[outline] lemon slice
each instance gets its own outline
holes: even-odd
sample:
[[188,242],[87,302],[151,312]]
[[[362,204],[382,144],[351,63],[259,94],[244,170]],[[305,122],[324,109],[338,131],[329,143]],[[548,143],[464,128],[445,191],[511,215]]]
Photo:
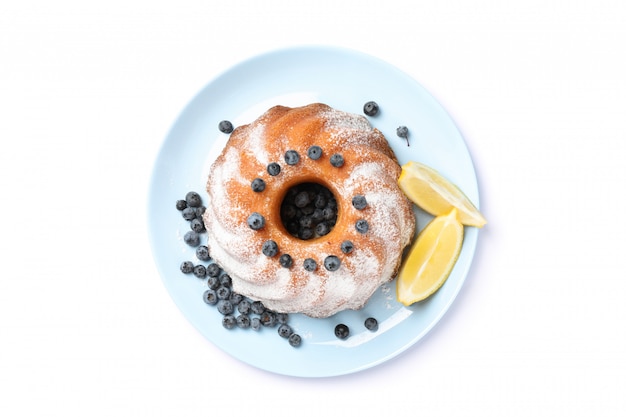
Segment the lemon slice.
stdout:
[[438,290],[446,280],[451,272],[460,252],[463,240],[464,227],[457,218],[457,211],[454,207],[448,214],[436,217],[420,232],[398,274],[396,293],[398,301],[407,306],[427,298]]
[[402,166],[402,171],[398,181],[399,186],[411,201],[427,212],[435,216],[447,214],[453,208],[458,209],[458,217],[461,223],[468,226],[483,227],[487,222],[480,212],[463,192],[455,185],[450,182],[435,170],[419,162],[411,161]]

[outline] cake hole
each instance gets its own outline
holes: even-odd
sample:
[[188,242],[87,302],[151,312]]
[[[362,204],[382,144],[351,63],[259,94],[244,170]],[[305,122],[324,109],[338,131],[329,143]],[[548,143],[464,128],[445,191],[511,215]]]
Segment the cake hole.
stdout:
[[328,188],[321,184],[313,182],[305,182],[293,186],[287,190],[280,206],[280,213],[282,224],[290,235],[302,240],[310,240],[327,235],[333,228],[337,222],[338,208],[336,198]]

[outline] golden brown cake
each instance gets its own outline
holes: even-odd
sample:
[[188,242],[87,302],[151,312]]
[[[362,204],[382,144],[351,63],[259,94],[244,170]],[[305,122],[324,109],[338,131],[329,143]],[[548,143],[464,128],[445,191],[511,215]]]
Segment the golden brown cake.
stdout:
[[365,117],[336,110],[324,104],[317,103],[295,108],[280,106],[273,107],[255,121],[234,130],[222,152],[212,166],[207,185],[208,198],[204,221],[208,234],[208,245],[211,257],[231,276],[235,292],[263,302],[266,307],[278,312],[301,313],[314,317],[327,317],[344,309],[360,309],[380,285],[393,279],[399,268],[404,248],[411,242],[415,229],[415,219],[410,203],[397,185],[401,169],[383,134],[371,126]]

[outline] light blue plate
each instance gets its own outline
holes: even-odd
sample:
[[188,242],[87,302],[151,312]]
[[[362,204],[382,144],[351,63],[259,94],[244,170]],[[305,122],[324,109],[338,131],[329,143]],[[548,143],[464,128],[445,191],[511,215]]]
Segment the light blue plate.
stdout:
[[[203,302],[202,295],[207,288],[206,281],[182,274],[178,268],[185,259],[196,262],[195,251],[183,242],[182,235],[190,228],[175,208],[175,202],[191,190],[205,194],[205,183],[211,162],[224,146],[228,136],[218,131],[218,123],[226,118],[236,126],[250,122],[274,105],[298,106],[320,101],[341,110],[362,114],[363,104],[373,99],[380,105],[381,113],[368,119],[386,135],[401,164],[411,160],[420,161],[435,168],[460,187],[477,206],[479,198],[475,171],[464,141],[451,118],[435,99],[410,77],[383,61],[354,51],[325,47],[303,47],[272,52],[250,59],[232,68],[207,85],[186,107],[167,136],[155,164],[149,195],[148,212],[150,236],[155,260],[164,284],[177,305],[192,324],[210,341],[234,357],[256,367],[280,374],[305,377],[323,377],[352,373],[383,363],[409,348],[426,335],[447,311],[463,284],[473,257],[479,231],[467,227],[462,251],[452,273],[442,288],[429,299],[407,308],[395,301],[395,283],[383,286],[361,311],[345,311],[326,319],[313,319],[297,314],[290,315],[290,325],[304,338],[300,348],[293,348],[271,328],[262,328],[259,332],[239,329],[227,330],[222,327],[220,312]],[[333,328],[339,323],[346,323],[352,331],[348,340],[336,339]],[[362,323],[370,315],[379,321],[379,329],[375,332],[367,331]],[[396,135],[396,127],[406,125],[410,132],[410,146]],[[430,217],[416,209],[419,228],[423,228]]]

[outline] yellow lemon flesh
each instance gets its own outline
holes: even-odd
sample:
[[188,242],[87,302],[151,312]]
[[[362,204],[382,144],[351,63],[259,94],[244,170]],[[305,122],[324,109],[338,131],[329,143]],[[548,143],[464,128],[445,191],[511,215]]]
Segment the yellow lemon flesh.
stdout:
[[447,214],[453,208],[458,209],[458,217],[461,223],[468,226],[483,227],[487,222],[480,212],[463,192],[455,185],[450,182],[434,169],[415,161],[411,161],[402,166],[402,171],[398,181],[399,186],[410,200],[425,211],[435,216]]
[[427,298],[438,290],[446,280],[451,272],[460,252],[463,240],[464,228],[457,217],[457,211],[454,207],[448,214],[436,217],[420,232],[399,272],[396,287],[398,301],[407,306]]

